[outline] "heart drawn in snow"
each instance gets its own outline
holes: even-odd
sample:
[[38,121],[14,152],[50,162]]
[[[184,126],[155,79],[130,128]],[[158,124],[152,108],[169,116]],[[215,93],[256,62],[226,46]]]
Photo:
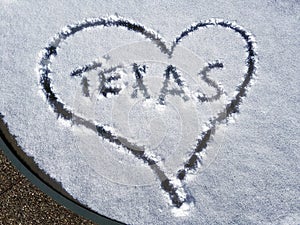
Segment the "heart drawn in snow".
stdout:
[[[150,167],[153,172],[161,182],[161,187],[169,196],[174,207],[179,208],[193,202],[193,197],[189,192],[184,182],[188,173],[197,170],[202,159],[200,153],[204,151],[207,146],[208,142],[215,133],[219,123],[227,123],[228,118],[239,110],[239,106],[242,102],[242,98],[246,96],[246,92],[255,73],[256,54],[254,37],[242,27],[236,24],[222,20],[214,19],[199,22],[193,25],[180,34],[169,48],[162,37],[154,31],[134,22],[118,17],[87,19],[80,23],[68,26],[55,36],[45,49],[43,49],[39,63],[39,67],[40,83],[47,100],[57,115],[62,118],[70,121],[74,124],[83,126],[93,131],[109,143],[122,147]],[[148,42],[157,49],[166,59],[165,66],[162,78],[162,85],[155,99],[154,105],[160,107],[168,106],[167,95],[178,96],[184,102],[188,102],[193,99],[201,103],[213,102],[219,99],[225,93],[218,83],[209,77],[208,73],[212,70],[223,67],[223,63],[218,61],[210,62],[198,72],[204,82],[215,91],[215,94],[209,95],[204,94],[199,91],[192,92],[187,90],[186,81],[178,66],[179,61],[171,62],[175,57],[175,52],[179,52],[179,43],[192,33],[204,28],[213,27],[219,27],[235,33],[245,42],[247,54],[246,59],[247,72],[241,75],[242,80],[237,86],[233,97],[228,100],[221,110],[207,120],[206,129],[199,131],[198,138],[188,158],[177,172],[175,177],[170,177],[158,162],[156,157],[147,150],[147,145],[142,145],[137,141],[133,140],[117,131],[112,127],[106,124],[96,123],[93,119],[84,117],[70,109],[53,90],[52,77],[55,71],[52,71],[51,66],[53,59],[58,55],[58,49],[66,39],[85,29],[95,27],[120,27],[143,36],[152,43]],[[83,95],[89,98],[88,79],[84,74],[96,70],[100,68],[98,93],[105,98],[112,96],[122,95],[122,86],[112,85],[122,79],[121,75],[117,73],[111,76],[108,74],[124,69],[124,65],[112,64],[105,68],[104,62],[94,61],[93,62],[77,68],[70,73],[71,77],[80,78],[81,82]],[[143,102],[154,98],[147,87],[147,65],[141,65],[131,59],[126,58],[131,62],[130,66],[133,73],[135,85],[130,93],[130,98],[135,98],[139,95],[144,99]],[[135,108],[142,107],[138,104],[131,108],[133,115]],[[172,80],[173,82],[173,89],[169,87]],[[160,121],[157,121],[157,127],[159,128]],[[135,52],[135,58],[139,53]],[[175,109],[173,115],[176,117]],[[172,114],[172,109],[168,115]]]

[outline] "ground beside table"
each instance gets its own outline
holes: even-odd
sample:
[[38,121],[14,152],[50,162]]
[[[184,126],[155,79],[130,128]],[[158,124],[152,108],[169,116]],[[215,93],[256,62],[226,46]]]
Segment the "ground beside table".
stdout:
[[1,150],[0,151],[0,225],[21,224],[59,224],[75,225],[82,224],[95,224],[77,215],[60,205],[33,185],[10,163]]

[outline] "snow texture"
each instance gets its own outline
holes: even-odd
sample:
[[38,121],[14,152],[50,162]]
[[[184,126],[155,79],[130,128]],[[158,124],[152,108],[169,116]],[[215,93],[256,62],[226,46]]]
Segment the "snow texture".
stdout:
[[300,33],[299,26],[300,4],[296,1],[224,1],[156,2],[80,1],[7,1],[0,1],[1,56],[0,112],[20,145],[28,155],[32,156],[41,169],[59,182],[75,198],[101,214],[129,224],[300,224],[299,137],[299,61]]

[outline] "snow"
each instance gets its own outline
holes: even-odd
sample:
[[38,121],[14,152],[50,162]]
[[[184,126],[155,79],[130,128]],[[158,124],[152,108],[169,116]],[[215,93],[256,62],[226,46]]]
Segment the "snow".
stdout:
[[[299,135],[299,58],[300,34],[299,25],[300,5],[298,1],[215,1],[137,2],[64,1],[7,1],[0,1],[1,56],[0,111],[11,132],[28,155],[32,156],[41,169],[59,182],[75,198],[101,214],[131,224],[300,224]],[[208,120],[218,118],[217,114],[239,93],[238,87],[244,80],[244,75],[247,71],[247,45],[237,32],[216,25],[230,20],[232,27],[244,30],[258,55],[252,57],[256,65],[255,75],[246,88],[247,93],[239,107],[239,113],[234,113],[226,119],[216,122],[216,130],[204,151],[194,154],[203,159],[195,170],[189,171],[184,180],[180,181],[176,176],[177,172],[189,158],[199,138],[203,138],[213,125]],[[43,60],[44,69],[50,68],[51,86],[58,99],[68,109],[91,125],[78,124],[57,116],[47,100],[40,84],[40,59],[48,53],[43,48],[57,45],[57,56],[51,55],[50,60]],[[180,200],[189,199],[177,208],[167,192],[160,187],[164,178],[154,173],[155,169],[129,152],[126,141],[145,147],[145,159],[152,159],[170,180]],[[162,40],[154,43],[137,32],[115,27],[88,28],[66,38],[80,23],[95,23],[102,18],[111,21],[125,20],[135,24],[141,24],[155,40]],[[106,88],[122,88],[118,94],[109,93],[104,97],[98,94],[98,74],[102,67],[120,66],[116,71],[121,78],[105,84]],[[223,64],[224,68],[214,69],[207,73],[207,78],[213,79],[224,92],[216,102],[198,103],[196,97],[213,96],[217,90],[203,80],[199,73],[203,68],[217,60]],[[150,100],[143,99],[143,84],[134,85],[136,81],[132,68],[133,59],[137,64],[147,64],[143,82],[151,96]],[[178,73],[185,86],[181,89],[171,75],[169,87],[163,88],[164,74],[169,64],[175,65]],[[99,126],[116,138],[127,138],[121,146],[100,137],[95,131]],[[198,30],[181,39],[179,34],[196,26],[200,20],[213,25]],[[89,80],[90,98],[84,97],[82,93],[81,74]],[[167,92],[165,105],[158,104],[157,100],[162,90],[166,91],[174,88],[173,95]],[[81,72],[80,76],[69,77],[72,71]],[[136,99],[130,96],[138,88]],[[189,100],[183,98],[182,91],[188,96]],[[173,41],[181,41],[174,48]],[[84,71],[86,67],[95,69]],[[106,80],[110,73],[105,73]]]

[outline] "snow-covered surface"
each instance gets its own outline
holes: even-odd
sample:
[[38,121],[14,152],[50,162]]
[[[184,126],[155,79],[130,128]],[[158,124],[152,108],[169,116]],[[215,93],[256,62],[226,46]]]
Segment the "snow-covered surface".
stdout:
[[[213,1],[165,2],[75,1],[6,1],[0,1],[1,60],[0,111],[11,132],[28,155],[33,156],[37,164],[47,173],[61,183],[72,196],[101,214],[131,224],[300,224],[299,137],[299,90],[300,4],[296,1]],[[191,152],[202,132],[210,128],[206,122],[224,107],[236,93],[236,86],[242,82],[246,69],[246,43],[236,33],[217,26],[205,28],[191,34],[175,48],[171,61],[178,69],[188,87],[185,92],[191,100],[185,101],[175,96],[167,96],[167,106],[158,105],[152,98],[145,100],[140,96],[136,99],[131,98],[133,79],[131,65],[127,62],[135,56],[139,61],[147,64],[147,75],[145,81],[154,96],[159,96],[168,59],[157,46],[135,32],[115,27],[91,28],[81,31],[62,42],[56,57],[50,58],[54,91],[62,102],[77,115],[91,120],[113,134],[125,137],[133,143],[145,146],[147,157],[155,160],[169,178],[179,197],[185,199],[188,194],[194,199],[178,208],[173,205],[167,193],[160,187],[161,183],[150,167],[125,149],[100,138],[94,131],[57,117],[42,91],[39,68],[43,51],[59,31],[70,32],[65,26],[79,23],[87,18],[111,18],[117,21],[116,13],[122,17],[142,25],[165,40],[169,49],[173,40],[193,24],[211,18],[221,18],[227,21],[233,21],[255,36],[258,63],[255,77],[240,107],[240,113],[235,113],[226,123],[220,124],[204,152],[198,153],[203,162],[193,174],[189,174],[182,183],[176,177],[176,173]],[[97,60],[112,64],[121,60],[124,65],[116,72],[123,77],[112,85],[123,88],[120,95],[106,98],[98,94],[96,84],[97,71],[91,71],[86,75],[90,82],[90,97],[83,96],[80,78],[68,76],[72,71]],[[199,83],[201,92],[212,96],[214,90],[202,83],[195,73],[216,59],[224,64],[224,68],[213,70],[208,74],[224,91],[220,99],[209,104],[201,104],[193,100]]]

